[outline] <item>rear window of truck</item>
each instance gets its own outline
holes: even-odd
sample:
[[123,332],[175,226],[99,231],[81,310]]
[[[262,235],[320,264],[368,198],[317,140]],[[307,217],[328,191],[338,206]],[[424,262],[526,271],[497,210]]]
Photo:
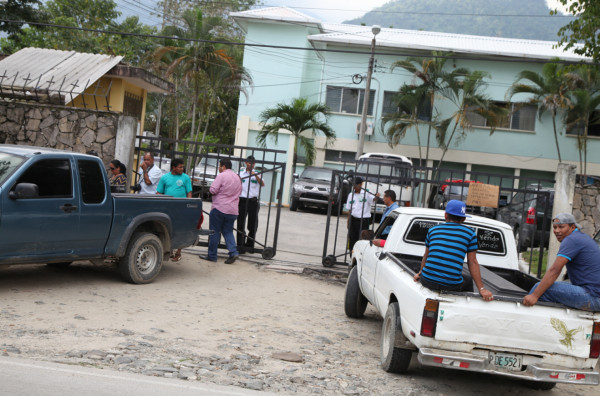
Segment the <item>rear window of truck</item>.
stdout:
[[[478,241],[478,253],[493,255],[506,255],[506,247],[502,232],[497,229],[470,224],[468,222],[464,224],[475,230]],[[404,236],[404,241],[408,243],[419,244],[424,245],[428,230],[443,221],[429,218],[414,218],[411,222]]]

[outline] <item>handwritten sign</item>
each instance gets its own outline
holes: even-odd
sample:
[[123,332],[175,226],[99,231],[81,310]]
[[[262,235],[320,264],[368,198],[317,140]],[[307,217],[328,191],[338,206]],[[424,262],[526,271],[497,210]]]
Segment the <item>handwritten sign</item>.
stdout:
[[492,185],[480,183],[471,183],[469,187],[466,204],[469,206],[481,206],[494,208],[498,207],[499,190],[499,186]]

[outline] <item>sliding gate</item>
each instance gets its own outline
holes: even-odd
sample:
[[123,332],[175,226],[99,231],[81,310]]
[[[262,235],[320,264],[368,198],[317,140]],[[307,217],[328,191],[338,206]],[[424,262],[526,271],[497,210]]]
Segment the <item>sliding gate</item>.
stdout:
[[[217,175],[219,161],[224,158],[230,159],[232,163],[232,170],[238,174],[246,167],[245,162],[248,156],[253,156],[255,160],[255,172],[264,180],[264,187],[259,186],[259,211],[255,242],[254,253],[260,253],[264,259],[270,259],[275,256],[277,249],[277,243],[282,202],[282,192],[286,166],[285,151],[241,146],[227,145],[149,137],[138,137],[135,148],[134,163],[135,182],[131,186],[137,185],[140,181],[139,167],[145,153],[153,153],[156,166],[162,170],[163,174],[169,172],[172,159],[179,158],[183,160],[185,165],[185,172],[192,180],[193,191],[192,196],[202,198],[204,219],[208,221],[209,210],[205,209],[210,201],[209,189]],[[208,238],[201,236],[197,243],[198,246],[208,246]],[[247,237],[247,230],[234,229],[234,234],[243,234]],[[226,249],[225,244],[220,243],[218,247]],[[205,220],[203,228],[207,229]],[[243,183],[245,187],[251,183]]]

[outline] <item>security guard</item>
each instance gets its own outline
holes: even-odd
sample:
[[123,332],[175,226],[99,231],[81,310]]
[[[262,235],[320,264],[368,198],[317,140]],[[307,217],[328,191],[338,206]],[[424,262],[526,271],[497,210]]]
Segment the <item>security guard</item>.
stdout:
[[[240,171],[239,175],[242,181],[242,190],[239,202],[239,213],[237,221],[237,249],[240,254],[248,252],[253,254],[256,233],[259,207],[259,203],[258,199],[261,187],[264,187],[264,181],[253,169],[255,165],[255,159],[251,154],[246,161],[246,168]],[[244,232],[246,217],[248,218],[247,228],[248,232],[247,237]]]
[[363,180],[361,177],[355,177],[354,182],[353,190],[348,196],[346,204],[346,207],[348,211],[348,219],[347,223],[349,244],[350,251],[359,239],[361,231],[368,229],[371,221],[371,207],[375,200],[375,199],[379,198],[380,193],[372,194],[367,190],[362,190]]

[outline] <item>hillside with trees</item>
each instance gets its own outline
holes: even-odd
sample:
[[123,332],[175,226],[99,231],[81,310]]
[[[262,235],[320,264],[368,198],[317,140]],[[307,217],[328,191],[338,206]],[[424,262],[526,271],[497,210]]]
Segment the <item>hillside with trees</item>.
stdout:
[[561,28],[575,19],[560,14],[552,16],[545,0],[396,0],[387,3],[367,13],[362,17],[344,22],[351,24],[376,25],[401,29],[430,31],[488,36],[518,38],[554,41],[558,40],[557,32]]

